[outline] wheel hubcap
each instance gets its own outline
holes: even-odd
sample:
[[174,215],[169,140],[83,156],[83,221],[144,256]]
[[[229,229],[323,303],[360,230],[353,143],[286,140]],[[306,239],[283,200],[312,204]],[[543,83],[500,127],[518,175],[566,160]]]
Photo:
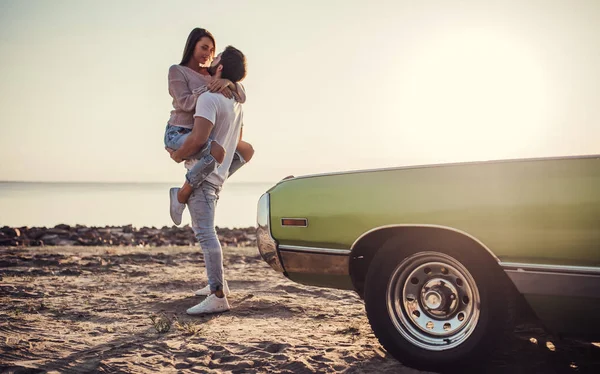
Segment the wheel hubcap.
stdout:
[[459,305],[457,301],[458,297],[458,290],[450,282],[439,278],[435,278],[426,282],[421,289],[421,302],[427,314],[443,319],[455,312]]
[[439,309],[442,305],[443,301],[442,296],[436,291],[427,291],[423,296],[423,304],[431,311]]
[[479,319],[480,298],[478,289],[474,279],[468,270],[458,261],[452,257],[438,252],[421,252],[403,260],[396,268],[388,284],[387,297],[388,312],[395,327],[405,338],[417,346],[428,350],[437,351],[449,349],[458,346],[470,336]]

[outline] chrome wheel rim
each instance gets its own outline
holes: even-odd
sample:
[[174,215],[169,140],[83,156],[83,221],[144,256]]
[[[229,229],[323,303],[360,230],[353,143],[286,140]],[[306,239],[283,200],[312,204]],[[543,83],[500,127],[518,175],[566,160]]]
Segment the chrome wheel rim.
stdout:
[[407,340],[416,346],[427,350],[438,351],[450,349],[458,346],[468,339],[478,323],[480,314],[480,296],[475,280],[469,271],[459,261],[448,255],[437,252],[420,252],[405,259],[396,267],[388,284],[386,300],[388,313],[397,331]]

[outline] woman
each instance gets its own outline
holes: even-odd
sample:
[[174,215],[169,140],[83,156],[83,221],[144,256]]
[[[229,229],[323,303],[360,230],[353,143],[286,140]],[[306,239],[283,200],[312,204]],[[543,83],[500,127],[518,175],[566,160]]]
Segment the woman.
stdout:
[[[182,60],[179,64],[170,66],[168,78],[169,92],[173,99],[173,109],[165,131],[164,140],[165,146],[170,153],[181,146],[191,131],[194,121],[194,115],[197,97],[206,91],[219,92],[229,98],[234,98],[241,103],[245,102],[245,92],[243,86],[239,83],[234,84],[226,79],[213,79],[208,72],[208,67],[213,59],[216,43],[211,33],[201,28],[195,28],[189,35],[185,46]],[[210,139],[190,161],[198,160],[191,168],[189,172],[200,176],[199,180],[205,179],[223,160],[225,154],[222,146]],[[180,224],[185,205],[193,190],[188,176],[182,188],[171,188],[170,193],[170,212],[172,220],[176,225]],[[249,143],[240,140],[232,165],[229,170],[230,176],[253,157],[254,150]]]

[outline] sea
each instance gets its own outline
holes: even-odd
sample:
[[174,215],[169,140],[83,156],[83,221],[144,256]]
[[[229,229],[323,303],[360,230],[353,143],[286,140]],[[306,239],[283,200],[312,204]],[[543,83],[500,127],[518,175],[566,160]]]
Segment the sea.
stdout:
[[[56,183],[34,182],[0,182],[0,226],[23,227],[53,227],[58,224],[97,226],[119,226],[131,224],[135,227],[161,227],[174,225],[169,216],[169,189],[178,185],[167,183]],[[275,183],[255,183],[229,182],[224,185],[218,201],[215,222],[217,227],[240,228],[256,226],[256,211],[258,199]],[[186,208],[181,226],[192,224]]]

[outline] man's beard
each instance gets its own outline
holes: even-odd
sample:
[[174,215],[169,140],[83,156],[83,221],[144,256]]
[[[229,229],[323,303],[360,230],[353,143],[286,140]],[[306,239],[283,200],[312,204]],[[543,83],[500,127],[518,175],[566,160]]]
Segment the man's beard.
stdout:
[[216,74],[217,68],[219,66],[209,66],[207,69],[208,73],[212,76],[214,76]]

